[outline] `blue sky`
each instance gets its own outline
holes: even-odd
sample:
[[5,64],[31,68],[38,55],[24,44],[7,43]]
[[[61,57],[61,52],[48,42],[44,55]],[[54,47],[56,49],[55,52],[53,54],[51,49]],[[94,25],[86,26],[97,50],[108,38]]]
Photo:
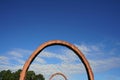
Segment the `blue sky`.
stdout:
[[[84,54],[90,63],[95,75],[95,80],[119,80],[120,78],[120,73],[119,75],[120,69],[120,36],[119,38],[120,30],[120,1],[118,0],[108,0],[86,1],[88,0],[82,1],[73,0],[67,1],[68,0],[54,1],[35,1],[37,0],[31,1],[24,1],[4,0],[6,1],[1,0],[0,3],[0,70],[6,69],[10,69],[14,71],[22,67],[25,62],[35,49],[43,43],[50,40],[54,40],[56,39],[68,41],[78,47]],[[49,47],[42,52],[35,60],[31,66],[30,69],[34,70],[37,73],[42,73],[46,76],[46,80],[53,72],[60,71],[67,75],[69,79],[73,80],[82,79],[83,77],[83,80],[87,79],[85,76],[84,67],[80,67],[82,66],[82,64],[78,59],[76,55],[65,47],[57,46],[52,46],[54,47]],[[44,74],[46,73],[46,70],[48,74]],[[60,67],[57,66],[59,65]],[[49,71],[48,69],[49,66]]]

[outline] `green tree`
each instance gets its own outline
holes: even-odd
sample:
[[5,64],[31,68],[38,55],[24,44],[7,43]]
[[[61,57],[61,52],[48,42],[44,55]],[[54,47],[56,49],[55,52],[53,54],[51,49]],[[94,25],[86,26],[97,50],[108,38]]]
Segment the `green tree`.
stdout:
[[45,80],[44,76],[41,74],[37,74],[39,75],[36,75],[34,80]]
[[15,80],[19,80],[20,74],[20,72],[23,70],[20,69],[14,73],[14,76]]
[[27,71],[26,78],[26,80],[33,80],[35,77],[35,72],[33,71]]
[[[15,72],[11,72],[10,70],[6,70],[0,71],[0,80],[19,80],[20,76],[20,72],[23,70],[20,69]],[[36,75],[34,71],[27,71],[26,78],[25,80],[45,80],[44,76],[41,74]]]
[[0,72],[0,79],[3,80],[11,80],[12,74],[10,70],[6,70],[8,71],[4,70]]

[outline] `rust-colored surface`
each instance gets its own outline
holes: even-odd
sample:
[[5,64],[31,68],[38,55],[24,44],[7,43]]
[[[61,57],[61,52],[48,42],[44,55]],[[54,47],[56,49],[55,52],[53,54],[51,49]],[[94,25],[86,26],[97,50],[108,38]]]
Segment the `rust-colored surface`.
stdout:
[[59,75],[63,76],[65,80],[67,80],[67,77],[63,74],[59,72],[57,73],[56,73],[52,75],[51,76],[49,79],[50,80],[52,80],[53,77],[57,75]]
[[56,45],[60,45],[68,47],[70,49],[76,53],[76,55],[80,58],[78,59],[82,59],[81,60],[84,65],[87,72],[88,80],[94,80],[94,76],[91,68],[88,61],[87,60],[81,51],[75,46],[67,42],[59,40],[51,40],[53,41],[49,41],[39,46],[32,54],[26,62],[23,67],[22,71],[20,75],[20,79],[18,80],[25,80],[25,76],[28,69],[30,65],[37,55],[45,48],[49,46]]

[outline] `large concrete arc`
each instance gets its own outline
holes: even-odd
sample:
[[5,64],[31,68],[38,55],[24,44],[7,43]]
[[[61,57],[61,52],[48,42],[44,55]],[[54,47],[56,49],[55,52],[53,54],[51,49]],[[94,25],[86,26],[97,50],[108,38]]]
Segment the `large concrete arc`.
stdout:
[[41,45],[36,49],[25,63],[23,67],[22,71],[20,75],[20,79],[18,80],[25,80],[25,76],[28,69],[30,65],[37,55],[45,48],[49,46],[56,45],[60,45],[68,47],[70,49],[76,53],[76,54],[82,62],[84,65],[87,72],[88,80],[94,80],[94,76],[91,68],[88,61],[87,60],[81,51],[75,46],[65,41],[59,40],[53,40],[46,42]]
[[49,79],[49,80],[53,80],[52,79],[54,76],[59,75],[63,76],[65,80],[67,80],[67,77],[63,74],[59,72],[53,74],[52,75]]

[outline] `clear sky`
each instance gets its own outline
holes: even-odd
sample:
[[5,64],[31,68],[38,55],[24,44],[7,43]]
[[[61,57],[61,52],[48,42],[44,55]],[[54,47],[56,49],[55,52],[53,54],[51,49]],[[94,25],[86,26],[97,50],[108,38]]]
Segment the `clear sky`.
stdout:
[[[119,80],[120,78],[120,37],[119,38],[120,32],[120,0],[101,0],[91,1],[83,0],[85,1],[77,0],[68,0],[50,1],[43,0],[45,1],[37,0],[32,1],[22,0],[18,1],[12,0],[0,0],[0,70],[9,69],[14,71],[22,67],[25,62],[35,49],[41,44],[45,42],[50,40],[54,40],[58,39],[67,41],[77,46],[84,54],[90,63],[94,73],[95,80]],[[55,46],[50,48],[45,49],[35,60],[30,68],[38,73],[41,73],[48,77],[53,73],[57,71],[62,72],[68,76],[70,80],[77,80],[81,79],[86,80],[85,75],[84,68],[80,66],[83,65],[78,59],[74,53],[64,47],[59,46]]]

